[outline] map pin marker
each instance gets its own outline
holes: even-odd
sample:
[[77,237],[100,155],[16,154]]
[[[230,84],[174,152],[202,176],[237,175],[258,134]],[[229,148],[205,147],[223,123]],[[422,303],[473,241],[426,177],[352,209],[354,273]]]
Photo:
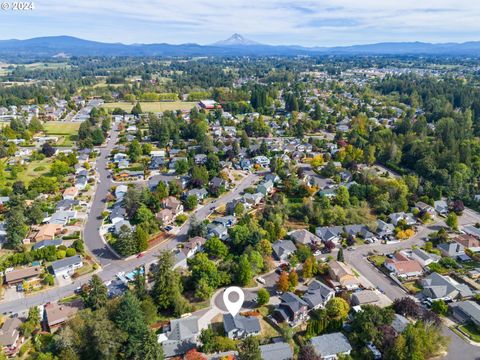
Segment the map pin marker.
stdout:
[[[238,314],[243,304],[244,300],[244,293],[241,288],[237,287],[233,286],[235,287],[230,287],[225,290],[223,294],[223,300],[226,307],[229,312],[233,317]],[[230,301],[229,296],[231,293],[235,293],[238,295],[238,299],[234,301]]]

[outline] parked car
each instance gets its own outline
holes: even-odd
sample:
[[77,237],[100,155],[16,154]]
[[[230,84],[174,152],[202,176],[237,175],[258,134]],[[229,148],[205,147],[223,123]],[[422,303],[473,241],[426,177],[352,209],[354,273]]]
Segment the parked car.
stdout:
[[266,282],[264,278],[260,276],[256,278],[257,282],[258,282],[262,284],[266,284]]

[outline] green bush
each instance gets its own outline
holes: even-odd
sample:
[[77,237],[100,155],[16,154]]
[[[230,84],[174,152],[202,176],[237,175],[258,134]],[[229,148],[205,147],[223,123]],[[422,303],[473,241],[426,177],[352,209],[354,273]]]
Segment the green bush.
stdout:
[[46,170],[46,167],[42,165],[41,166],[35,167],[33,170],[34,172],[38,172]]
[[66,255],[66,251],[64,250],[58,250],[56,253],[57,259],[61,259],[65,258]]
[[76,255],[76,250],[73,248],[68,248],[66,251],[66,255],[67,257],[71,257]]
[[43,280],[44,283],[49,286],[53,286],[54,284],[54,276],[52,274],[48,274],[48,276],[47,274]]

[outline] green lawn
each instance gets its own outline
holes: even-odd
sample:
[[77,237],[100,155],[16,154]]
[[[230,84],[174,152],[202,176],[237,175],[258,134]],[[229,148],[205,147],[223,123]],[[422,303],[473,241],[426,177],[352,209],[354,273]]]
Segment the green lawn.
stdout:
[[403,286],[409,290],[411,294],[416,294],[422,290],[422,288],[414,281],[409,281],[411,282],[407,282],[403,283]]
[[41,175],[47,174],[50,170],[50,165],[52,160],[48,158],[44,158],[46,159],[33,161],[27,165],[27,169],[17,174],[17,178],[15,179],[12,178],[10,172],[8,171],[5,172],[6,176],[6,180],[22,180],[25,184],[29,184],[33,179]]
[[81,123],[79,122],[71,122],[53,121],[49,121],[44,124],[44,127],[46,134],[51,135],[77,135]]
[[473,341],[478,342],[480,343],[480,329],[476,326],[473,324],[465,324],[467,325],[462,325],[458,327],[464,332],[468,334]]
[[[172,111],[177,110],[189,110],[194,107],[198,103],[194,102],[172,101],[174,102],[139,102],[143,112],[163,112],[168,110]],[[104,108],[111,109],[119,108],[125,111],[130,112],[133,106],[132,103],[126,102],[116,102],[114,103],[107,103],[103,105]]]
[[374,266],[381,267],[383,265],[386,259],[386,257],[385,256],[377,255],[372,255],[374,256],[370,256],[369,259],[370,260],[376,265]]

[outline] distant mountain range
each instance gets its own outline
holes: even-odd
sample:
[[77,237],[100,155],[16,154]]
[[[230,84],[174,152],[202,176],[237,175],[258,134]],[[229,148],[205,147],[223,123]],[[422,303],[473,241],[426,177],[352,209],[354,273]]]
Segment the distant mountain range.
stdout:
[[67,36],[41,37],[24,40],[0,40],[0,58],[15,57],[86,56],[202,56],[284,56],[307,55],[437,55],[460,56],[480,56],[480,41],[476,41],[461,43],[440,43],[436,44],[420,42],[393,42],[337,47],[307,47],[291,45],[271,45],[261,44],[245,38],[239,34],[234,34],[230,38],[209,45],[189,44],[174,45],[165,43],[153,44],[137,44],[127,45],[119,43],[104,43]]

